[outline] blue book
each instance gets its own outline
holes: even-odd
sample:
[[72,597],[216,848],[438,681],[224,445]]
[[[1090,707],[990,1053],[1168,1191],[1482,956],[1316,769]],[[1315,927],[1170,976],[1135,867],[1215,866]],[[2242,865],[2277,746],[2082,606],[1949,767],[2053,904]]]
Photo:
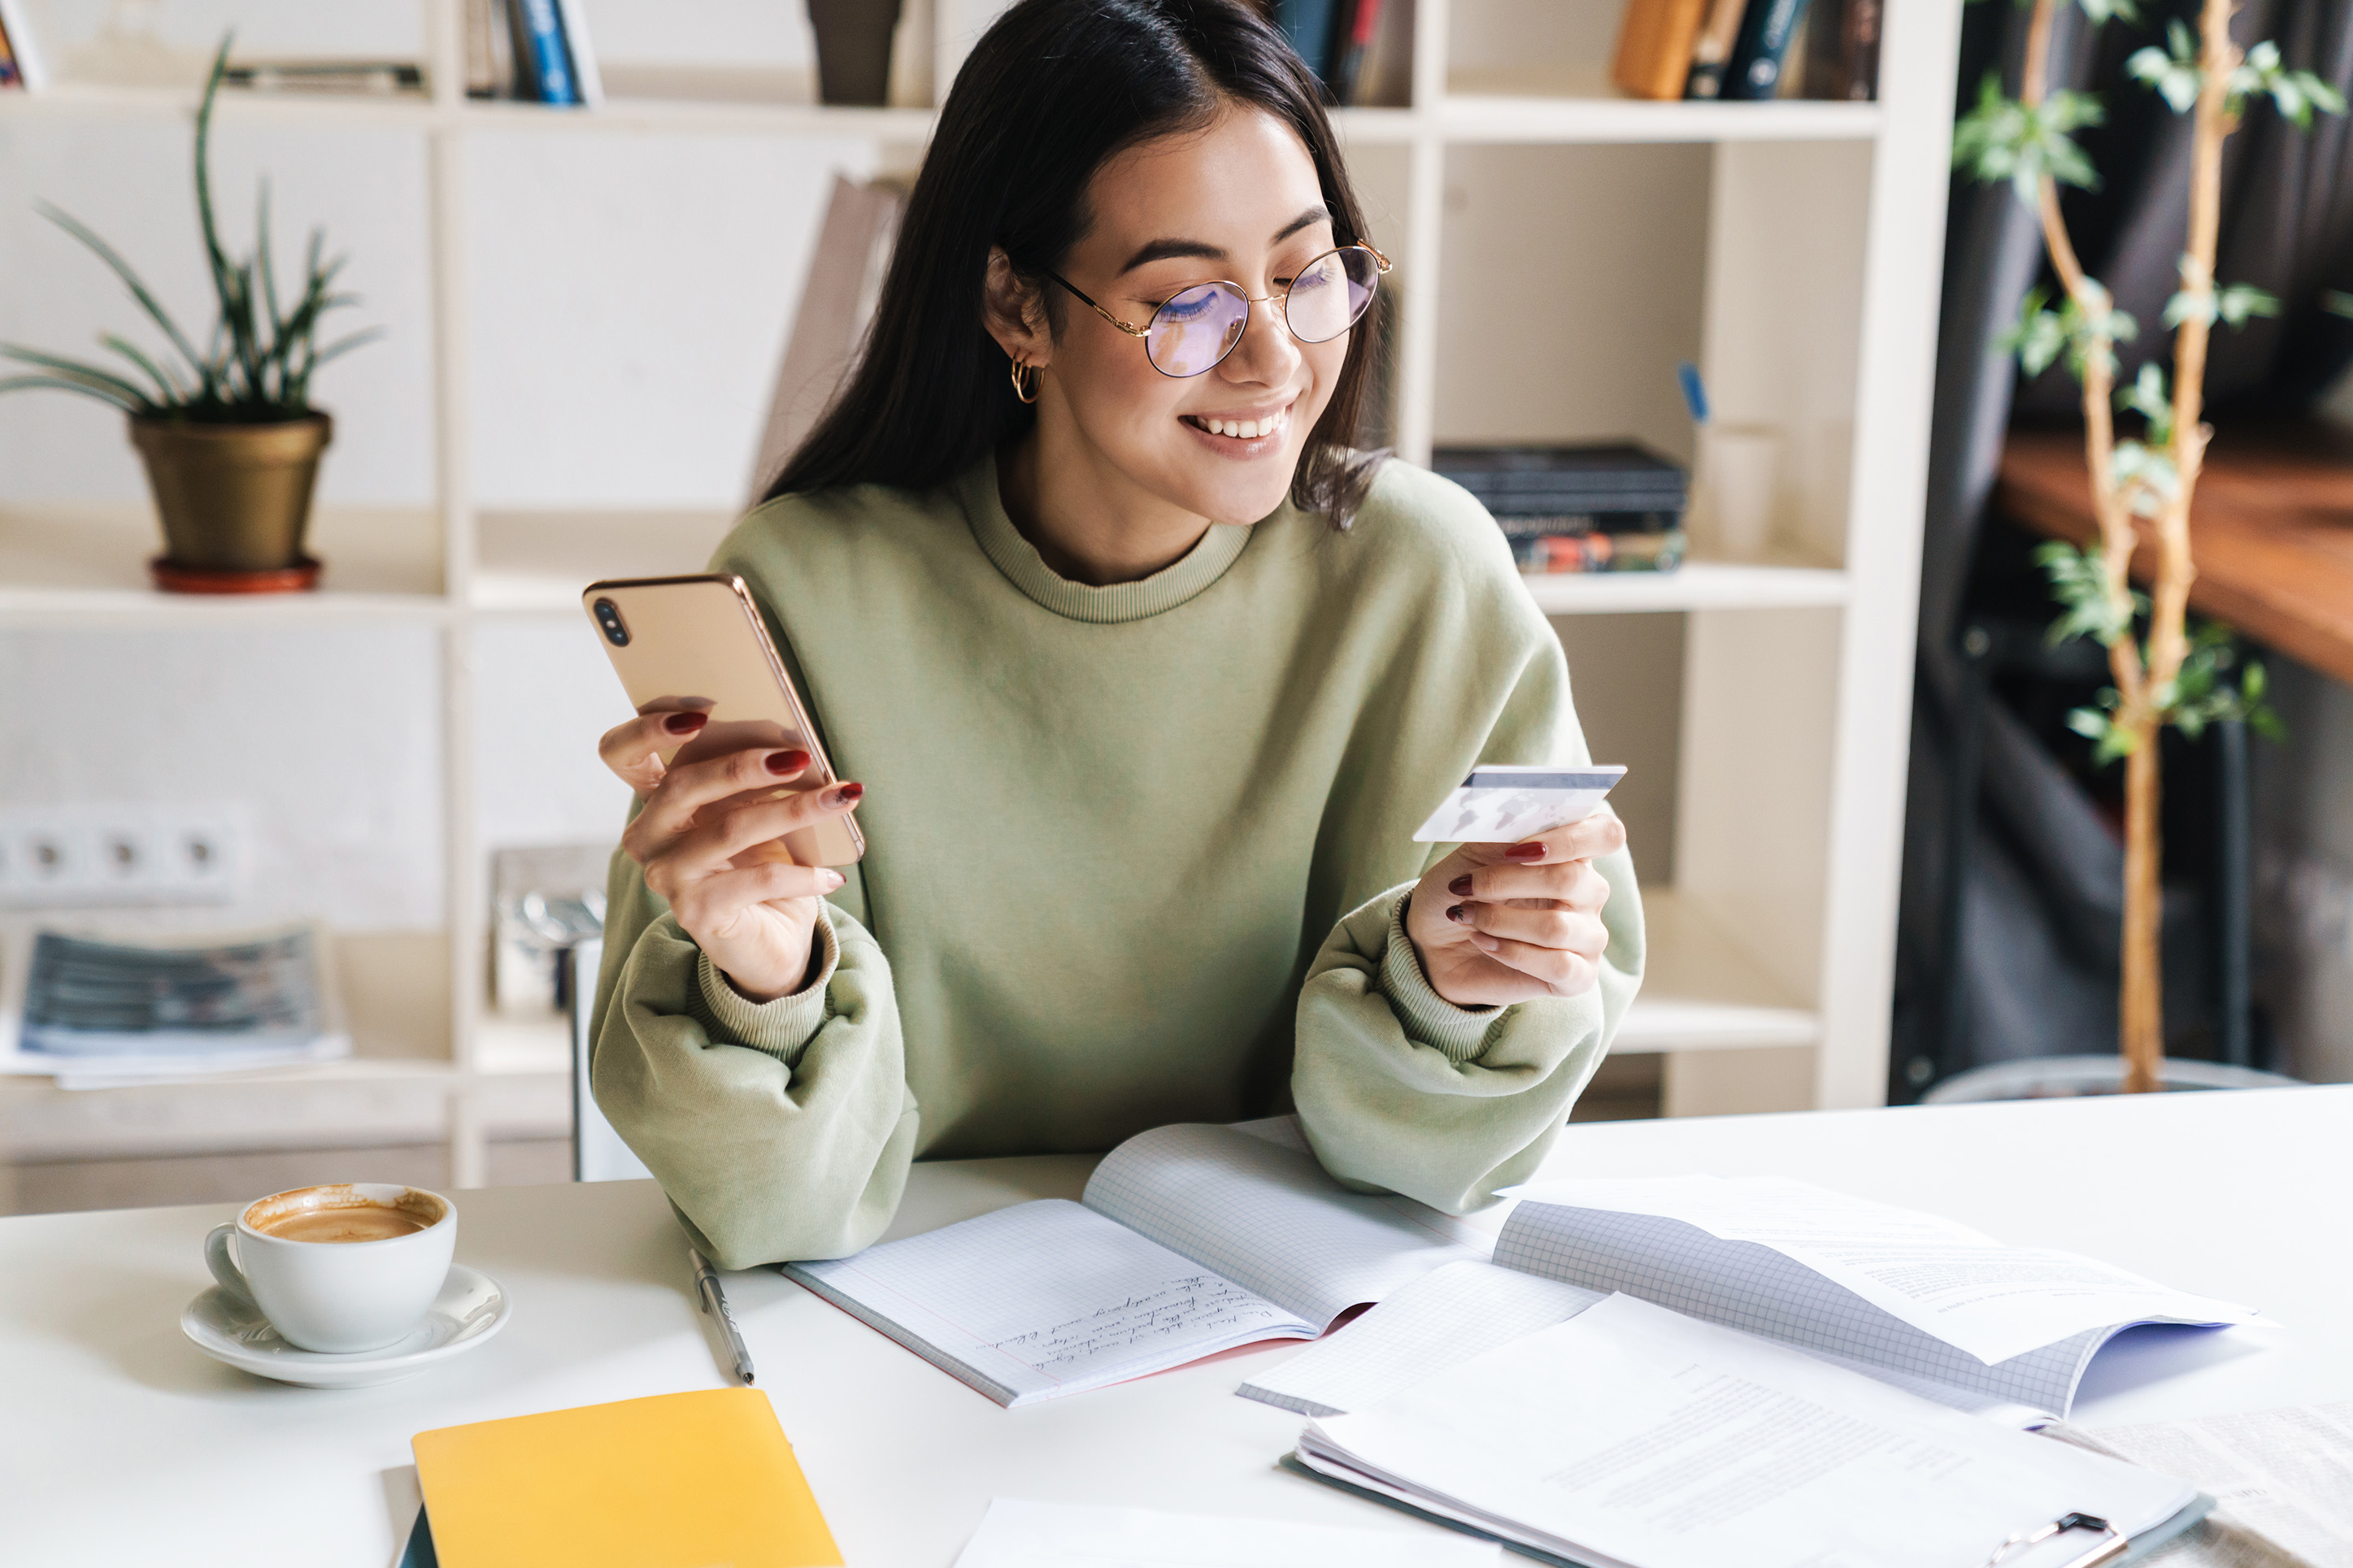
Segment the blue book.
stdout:
[[539,100],[553,105],[577,106],[582,100],[574,76],[556,0],[512,0],[528,47],[527,75]]
[[1750,0],[1723,79],[1721,96],[1728,100],[1771,100],[1778,95],[1785,57],[1807,7],[1807,0]]
[[1271,18],[1318,81],[1323,81],[1331,53],[1331,35],[1336,0],[1274,0]]

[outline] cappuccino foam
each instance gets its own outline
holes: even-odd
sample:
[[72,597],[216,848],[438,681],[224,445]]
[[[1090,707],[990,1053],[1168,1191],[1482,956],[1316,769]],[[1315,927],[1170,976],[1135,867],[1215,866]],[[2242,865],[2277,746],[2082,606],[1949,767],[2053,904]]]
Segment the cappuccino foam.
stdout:
[[427,1228],[426,1222],[404,1210],[376,1204],[298,1208],[256,1223],[254,1228],[265,1235],[285,1240],[327,1243],[370,1242],[411,1235]]

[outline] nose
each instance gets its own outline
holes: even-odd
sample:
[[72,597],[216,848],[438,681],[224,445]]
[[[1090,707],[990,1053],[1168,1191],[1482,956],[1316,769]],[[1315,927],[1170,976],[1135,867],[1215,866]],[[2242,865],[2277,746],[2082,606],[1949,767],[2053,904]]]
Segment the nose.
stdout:
[[1261,301],[1253,300],[1241,340],[1217,369],[1228,381],[1248,384],[1282,385],[1293,381],[1301,361],[1300,345],[1283,319],[1281,295]]

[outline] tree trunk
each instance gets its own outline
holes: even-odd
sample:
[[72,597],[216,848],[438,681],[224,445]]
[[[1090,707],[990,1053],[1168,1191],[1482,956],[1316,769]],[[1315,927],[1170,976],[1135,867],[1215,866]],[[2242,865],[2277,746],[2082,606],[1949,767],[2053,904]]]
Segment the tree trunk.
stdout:
[[2162,970],[2159,942],[2161,911],[2161,841],[2158,818],[2161,791],[2161,744],[2158,727],[2145,719],[2137,728],[2137,744],[2126,756],[2124,900],[2120,1000],[2120,1031],[2125,1068],[2122,1089],[2127,1093],[2160,1089],[2163,1052]]

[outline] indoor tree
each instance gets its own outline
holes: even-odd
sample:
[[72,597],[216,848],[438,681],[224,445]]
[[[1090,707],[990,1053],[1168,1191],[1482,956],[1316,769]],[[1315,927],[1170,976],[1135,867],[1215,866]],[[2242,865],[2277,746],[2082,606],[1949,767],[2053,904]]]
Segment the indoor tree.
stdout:
[[[2134,52],[2125,68],[2193,121],[2187,237],[2163,324],[2173,331],[2171,375],[2152,361],[2119,388],[2116,344],[2135,338],[2138,326],[2082,264],[2063,216],[2059,186],[2094,187],[2098,174],[2073,133],[2104,118],[2096,96],[2049,87],[2051,41],[2060,0],[2033,0],[2019,93],[2010,98],[1993,75],[1955,129],[1954,163],[1978,180],[2010,183],[2036,214],[2060,297],[2032,289],[2005,342],[2032,375],[2063,358],[2081,384],[2089,484],[2099,539],[2088,548],[2052,542],[2037,552],[2063,612],[2051,629],[2054,641],[2088,635],[2106,646],[2113,685],[2069,723],[2094,742],[2099,762],[2125,762],[2124,892],[2119,1026],[2126,1091],[2159,1088],[2163,1044],[2160,952],[2159,733],[2169,725],[2193,738],[2217,719],[2242,718],[2269,732],[2277,723],[2264,705],[2263,667],[2237,659],[2227,630],[2187,626],[2187,599],[2195,574],[2188,520],[2211,430],[2201,418],[2206,355],[2213,329],[2279,313],[2279,301],[2257,289],[2215,278],[2224,143],[2250,109],[2266,103],[2301,128],[2316,110],[2343,113],[2344,99],[2312,73],[2287,68],[2274,42],[2240,47],[2230,36],[2233,0],[2200,0],[2196,26],[2171,20],[2164,42]],[[2137,22],[2136,0],[2076,0],[2093,25]],[[2137,546],[2147,542],[2155,559],[2148,595],[2136,594],[2127,573]],[[2136,423],[2137,437],[2117,435],[2118,412]]]

